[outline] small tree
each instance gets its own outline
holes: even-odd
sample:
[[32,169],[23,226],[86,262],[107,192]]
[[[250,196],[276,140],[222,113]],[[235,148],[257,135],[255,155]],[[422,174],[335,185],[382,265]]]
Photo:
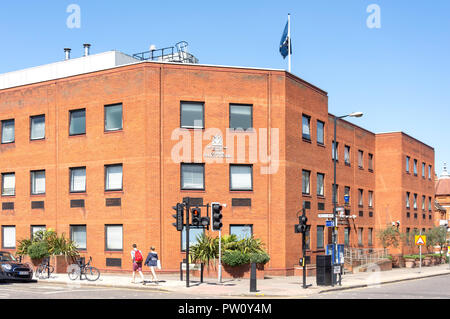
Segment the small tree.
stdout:
[[427,235],[427,248],[428,246],[428,242],[430,246],[439,246],[440,248],[440,255],[442,258],[442,252],[444,248],[447,244],[447,237],[446,239],[447,234],[447,230],[445,227],[439,226],[431,229],[426,233]]
[[384,229],[380,230],[377,235],[377,237],[380,241],[382,245],[385,249],[389,247],[393,247],[396,248],[399,246],[402,237],[400,232],[397,227],[391,226],[389,226]]

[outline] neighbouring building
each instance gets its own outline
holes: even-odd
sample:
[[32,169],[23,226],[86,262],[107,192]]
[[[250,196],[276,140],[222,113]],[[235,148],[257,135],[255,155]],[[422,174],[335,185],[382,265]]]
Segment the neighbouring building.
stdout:
[[[184,232],[177,232],[173,225],[173,206],[184,197],[201,198],[204,203],[219,202],[228,204],[223,211],[223,234],[235,234],[241,237],[253,235],[262,240],[271,258],[266,268],[267,274],[292,275],[301,254],[301,235],[294,232],[303,203],[308,202],[307,216],[311,225],[307,243],[314,264],[316,255],[324,254],[326,245],[331,242],[331,230],[317,214],[333,212],[333,131],[334,115],[328,112],[328,93],[284,70],[203,65],[190,55],[188,60],[141,54],[133,56],[111,51],[0,75],[0,118],[1,122],[0,169],[2,176],[1,216],[2,248],[14,252],[18,240],[29,237],[40,229],[53,228],[75,240],[84,255],[93,257],[95,265],[105,271],[130,271],[130,252],[133,242],[144,251],[154,245],[161,256],[163,271],[176,272],[185,254]],[[434,149],[402,132],[376,134],[344,120],[337,120],[337,203],[344,209],[337,240],[352,249],[378,249],[377,231],[394,223],[404,232],[433,227],[434,196]],[[203,229],[192,229],[190,238],[195,238]],[[399,253],[409,251],[402,244]],[[350,199],[348,203],[343,200],[346,194]]]
[[437,217],[436,224],[442,226],[446,225],[449,226],[450,214],[450,175],[447,169],[447,165],[448,164],[444,163],[443,172],[436,181],[436,206],[439,213],[436,217]]

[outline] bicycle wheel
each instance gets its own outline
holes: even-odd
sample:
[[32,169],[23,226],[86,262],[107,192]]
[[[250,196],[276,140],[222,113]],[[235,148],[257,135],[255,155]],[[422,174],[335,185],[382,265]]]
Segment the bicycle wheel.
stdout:
[[76,280],[78,277],[80,273],[80,269],[78,265],[73,264],[68,267],[68,275],[71,280]]
[[37,278],[41,279],[45,279],[49,278],[48,269],[48,267],[46,266],[40,266],[37,271]]
[[98,280],[100,276],[100,272],[97,268],[89,266],[91,267],[85,267],[85,273],[86,279],[90,281],[94,281]]
[[50,269],[50,274],[54,272],[54,266],[50,265],[48,268]]

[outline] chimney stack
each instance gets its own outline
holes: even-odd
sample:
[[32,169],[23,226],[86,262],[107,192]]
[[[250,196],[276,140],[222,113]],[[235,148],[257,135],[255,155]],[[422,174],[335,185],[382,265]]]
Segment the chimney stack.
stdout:
[[69,48],[64,48],[65,54],[65,60],[69,60],[70,59],[70,55],[71,49]]
[[88,56],[90,54],[90,50],[91,44],[86,44],[88,43],[84,44],[83,43],[84,49],[84,56]]

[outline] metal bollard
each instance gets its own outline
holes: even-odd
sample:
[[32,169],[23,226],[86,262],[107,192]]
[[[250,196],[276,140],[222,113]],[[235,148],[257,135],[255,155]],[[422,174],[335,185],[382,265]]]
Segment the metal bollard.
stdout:
[[250,292],[255,292],[257,291],[257,287],[256,270],[256,263],[251,263],[251,267],[250,282]]

